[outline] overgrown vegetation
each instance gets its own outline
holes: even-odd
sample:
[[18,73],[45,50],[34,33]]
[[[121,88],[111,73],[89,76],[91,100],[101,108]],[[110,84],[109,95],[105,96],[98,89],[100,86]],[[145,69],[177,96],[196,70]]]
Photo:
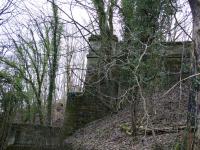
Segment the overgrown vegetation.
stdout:
[[[38,10],[39,14],[35,15],[31,7],[20,2],[17,4],[25,6],[26,13],[21,10],[21,14],[28,13],[28,20],[17,24],[20,26],[9,27],[9,19],[18,20],[18,7],[14,0],[4,0],[0,9],[0,26],[3,34],[2,37],[0,56],[0,116],[2,119],[0,134],[1,150],[6,148],[8,132],[10,127],[8,124],[12,124],[16,118],[16,112],[19,112],[18,123],[25,123],[46,125],[53,126],[54,108],[52,106],[60,100],[64,109],[71,108],[67,104],[68,93],[72,94],[78,92],[70,89],[80,89],[79,92],[89,92],[83,95],[92,97],[108,110],[113,113],[117,112],[125,107],[130,106],[131,123],[131,127],[125,123],[121,125],[122,130],[129,134],[136,137],[140,127],[151,128],[154,139],[155,145],[154,149],[160,149],[159,145],[156,140],[152,120],[153,113],[149,111],[152,101],[147,99],[147,97],[152,97],[156,90],[166,90],[167,85],[172,85],[166,79],[170,74],[174,74],[174,79],[177,83],[171,82],[175,85],[165,93],[172,91],[175,86],[180,85],[180,92],[183,81],[190,80],[190,87],[188,103],[187,129],[184,141],[178,141],[174,149],[181,149],[186,147],[189,149],[198,149],[200,141],[199,102],[198,98],[199,88],[199,82],[200,42],[200,18],[200,5],[198,0],[189,0],[185,2],[191,9],[193,20],[193,35],[190,34],[183,25],[187,23],[187,16],[182,20],[176,17],[180,17],[179,11],[183,8],[180,2],[172,0],[101,0],[81,1],[73,0],[67,5],[61,0],[56,0],[48,1],[46,5],[50,8],[50,12]],[[166,53],[168,46],[167,42],[176,42],[181,39],[181,35],[187,37],[191,42],[192,48],[190,53],[191,65],[189,77],[183,79],[184,70],[187,74],[189,61],[183,64],[185,60],[189,60],[188,55],[185,51],[185,41],[183,41],[183,49],[168,55],[178,64],[172,72],[166,69]],[[85,21],[84,25],[74,18],[73,10],[77,6],[86,12],[89,21]],[[88,64],[92,62],[93,68],[88,68],[86,72],[85,57],[87,52],[86,43],[89,47]],[[92,69],[94,76],[94,80],[85,80]],[[80,110],[80,114],[85,117],[90,116]],[[76,28],[75,31],[70,31],[69,26]],[[117,28],[121,28],[121,33],[117,32]],[[69,9],[63,8],[69,5]],[[65,116],[65,120],[71,117]],[[79,87],[72,87],[77,84]],[[95,56],[90,56],[91,52]],[[118,40],[121,36],[122,40]]]

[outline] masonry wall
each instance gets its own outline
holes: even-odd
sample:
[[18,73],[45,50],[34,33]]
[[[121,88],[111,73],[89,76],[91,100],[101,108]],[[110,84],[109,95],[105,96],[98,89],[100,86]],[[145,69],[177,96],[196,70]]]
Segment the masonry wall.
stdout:
[[38,125],[20,124],[12,124],[8,135],[8,150],[10,150],[15,149],[13,150],[20,149],[37,149],[37,150],[41,148],[42,149],[49,149],[54,147],[58,147],[60,143],[60,139],[61,129],[57,127],[51,127]]
[[64,132],[66,136],[70,135],[76,130],[82,127],[88,123],[94,120],[101,118],[106,115],[109,111],[99,100],[95,95],[88,93],[69,93],[68,96],[67,106],[66,108],[65,117],[67,118],[64,123],[64,128],[65,126]]
[[[102,117],[109,113],[111,109],[105,105],[109,103],[109,102],[116,103],[117,105],[118,97],[123,94],[128,82],[124,83],[120,82],[120,73],[119,70],[121,69],[116,66],[118,65],[113,65],[109,73],[113,77],[102,82],[98,82],[99,78],[99,67],[100,57],[91,52],[88,56],[88,64],[85,87],[85,93],[69,93],[65,117],[67,118],[64,123],[65,129],[65,134],[68,135],[72,134],[75,130],[81,128],[87,123]],[[162,43],[163,45],[160,50],[161,56],[163,60],[165,71],[165,73],[168,73],[168,82],[171,84],[179,80],[180,78],[180,72],[184,75],[181,77],[187,76],[189,73],[188,68],[184,70],[182,67],[189,67],[190,61],[191,42],[172,42],[170,43]],[[97,48],[100,48],[99,43],[95,41],[97,51],[101,51]],[[98,90],[104,95],[108,94],[108,97],[101,95]],[[117,48],[121,48],[118,45],[115,50],[115,52]]]

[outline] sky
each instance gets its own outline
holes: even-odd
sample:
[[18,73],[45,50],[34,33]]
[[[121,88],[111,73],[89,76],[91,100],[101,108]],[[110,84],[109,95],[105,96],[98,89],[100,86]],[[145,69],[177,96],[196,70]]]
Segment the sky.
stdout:
[[[24,23],[28,22],[30,18],[30,16],[45,16],[51,15],[51,3],[46,0],[33,0],[35,1],[27,0],[13,0],[16,2],[13,11],[14,11],[12,15],[13,16],[8,23],[0,27],[0,38],[1,40],[1,35],[5,33],[6,28],[11,28],[16,31],[19,26]],[[89,26],[89,27],[91,31],[93,27],[90,24],[90,19],[94,20],[95,15],[94,17],[93,11],[90,10],[84,6],[82,5],[86,5],[88,7],[92,7],[91,0],[57,0],[57,3],[60,9],[60,16],[63,21],[67,23],[68,22],[68,26],[69,30],[66,32],[70,32],[74,25],[70,24],[72,18],[82,25],[85,26]],[[191,18],[189,4],[188,6],[187,0],[177,0],[179,4],[181,7],[176,15],[179,22],[182,22],[186,15],[190,15],[189,16],[181,25],[185,30],[191,32]],[[115,24],[115,33],[121,41],[122,37],[122,26],[120,22],[119,15],[117,15],[114,20]],[[187,40],[183,32],[178,31],[177,35],[180,34],[179,39],[180,40]],[[0,0],[0,6],[2,5],[1,4],[5,3],[6,0]],[[174,20],[172,26],[177,24],[175,20]],[[3,18],[4,19],[9,15],[4,15]],[[81,6],[79,3],[76,2],[81,2]],[[2,16],[0,16],[1,20]]]

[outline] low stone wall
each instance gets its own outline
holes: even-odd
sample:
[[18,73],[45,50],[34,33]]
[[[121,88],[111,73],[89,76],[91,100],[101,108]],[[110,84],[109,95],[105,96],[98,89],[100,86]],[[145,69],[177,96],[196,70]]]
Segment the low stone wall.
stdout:
[[51,127],[38,125],[20,124],[12,124],[8,136],[8,149],[10,149],[14,147],[17,148],[22,147],[20,148],[27,147],[31,147],[39,149],[40,148],[51,148],[59,146],[60,142],[60,135],[61,131],[60,128],[56,127]]
[[76,130],[82,127],[88,123],[92,121],[100,118],[106,115],[109,111],[100,101],[97,95],[93,95],[88,93],[70,93],[68,94],[68,98],[65,115],[66,119],[64,123],[64,128],[65,126],[64,132],[65,136],[69,136],[70,135]]

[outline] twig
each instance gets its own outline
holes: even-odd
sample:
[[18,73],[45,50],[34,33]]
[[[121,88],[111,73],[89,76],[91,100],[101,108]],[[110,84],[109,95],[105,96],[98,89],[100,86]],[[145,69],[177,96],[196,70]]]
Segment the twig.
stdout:
[[169,92],[175,88],[176,86],[182,82],[194,77],[200,75],[200,73],[196,73],[198,74],[194,74],[187,77],[181,80],[180,80],[175,84],[166,92],[162,95],[162,97],[166,96]]

